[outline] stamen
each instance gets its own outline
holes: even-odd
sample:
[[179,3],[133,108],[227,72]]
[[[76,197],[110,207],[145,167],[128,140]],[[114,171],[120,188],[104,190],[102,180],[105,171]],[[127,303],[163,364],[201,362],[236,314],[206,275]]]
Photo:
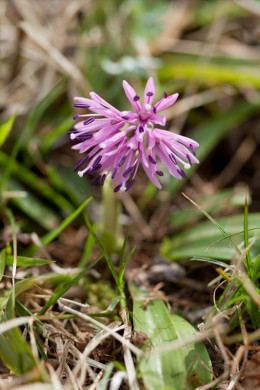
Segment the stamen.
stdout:
[[90,175],[91,174],[94,174],[99,171],[102,167],[102,164],[97,164],[97,165],[89,170]]
[[186,156],[190,165],[191,166],[192,166],[192,162],[190,157],[188,153]]
[[183,178],[186,178],[187,177],[185,173],[182,169],[178,168],[177,171]]
[[99,164],[102,159],[102,156],[98,156],[94,161],[92,165],[93,170],[98,164]]
[[156,108],[157,107],[153,106],[153,113],[156,114]]
[[84,133],[86,134],[82,134],[77,136],[72,139],[72,138],[70,139],[82,142],[92,138],[93,136],[93,134],[91,133]]
[[189,145],[189,146],[193,155],[195,156],[196,154],[194,148],[192,144]]
[[179,163],[177,162],[176,158],[172,152],[170,155],[169,153],[169,157],[172,162],[176,165]]
[[153,96],[153,92],[148,92],[147,91],[146,96],[150,97]]
[[133,178],[132,180],[127,183],[126,188],[125,190],[128,191],[133,185],[135,181]]
[[135,102],[139,100],[141,98],[137,95],[135,95],[133,99],[134,102],[135,100]]
[[123,173],[123,177],[125,177],[125,178],[129,176],[132,172],[134,170],[134,166],[130,166],[132,167],[127,168],[125,172]]
[[87,156],[83,158],[75,165],[74,170],[76,171],[87,161],[89,157]]
[[149,161],[153,164],[156,164],[157,162],[154,157],[153,157],[150,155],[148,155],[148,157]]
[[83,171],[78,171],[78,175],[81,177],[83,177],[84,173]]
[[122,187],[122,183],[120,184],[114,188],[114,192],[116,192],[120,191],[121,187]]
[[95,118],[91,117],[89,118],[83,122],[83,124],[84,126],[89,124],[93,122],[94,120],[95,122]]
[[163,93],[165,100],[168,96],[168,95],[164,90],[164,93]]
[[90,106],[91,105],[79,103],[75,103],[74,106],[76,108],[84,108],[88,109]]
[[129,120],[129,116],[122,116],[122,119],[127,120]]
[[161,171],[156,171],[155,173],[159,176],[164,176],[164,173]]
[[144,127],[140,125],[139,128],[139,132],[142,133],[144,132]]
[[119,167],[121,167],[124,163],[126,159],[126,156],[123,156],[120,160],[118,164]]
[[117,171],[117,169],[116,167],[113,171],[111,178],[114,179],[116,175]]
[[73,116],[73,120],[76,120],[80,118],[80,114],[74,114]]

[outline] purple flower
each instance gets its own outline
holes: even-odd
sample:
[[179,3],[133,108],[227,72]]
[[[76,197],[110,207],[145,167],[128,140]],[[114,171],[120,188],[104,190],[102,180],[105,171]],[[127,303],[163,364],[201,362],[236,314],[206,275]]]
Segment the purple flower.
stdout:
[[111,105],[94,92],[90,92],[90,99],[75,96],[75,107],[90,110],[91,114],[75,114],[73,119],[81,119],[70,133],[70,139],[77,143],[72,148],[87,155],[77,163],[76,169],[81,177],[85,174],[91,174],[93,184],[103,184],[109,174],[111,175],[115,192],[128,190],[134,183],[136,174],[140,163],[152,183],[161,190],[162,187],[158,179],[164,175],[160,165],[164,165],[171,175],[179,179],[186,177],[184,169],[188,169],[195,163],[199,162],[195,156],[195,150],[199,145],[194,140],[162,129],[156,126],[164,126],[166,122],[165,116],[158,115],[161,111],[172,105],[178,97],[177,93],[169,96],[165,94],[157,103],[153,103],[155,90],[153,78],[149,78],[145,87],[143,104],[133,88],[125,80],[123,83],[124,91],[134,110],[130,111],[120,111]]

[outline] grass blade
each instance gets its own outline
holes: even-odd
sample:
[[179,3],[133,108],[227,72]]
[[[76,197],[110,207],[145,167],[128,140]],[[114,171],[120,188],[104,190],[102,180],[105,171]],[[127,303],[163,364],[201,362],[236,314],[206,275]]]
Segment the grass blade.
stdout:
[[0,148],[2,147],[4,143],[12,129],[16,116],[14,115],[12,115],[9,119],[0,125]]

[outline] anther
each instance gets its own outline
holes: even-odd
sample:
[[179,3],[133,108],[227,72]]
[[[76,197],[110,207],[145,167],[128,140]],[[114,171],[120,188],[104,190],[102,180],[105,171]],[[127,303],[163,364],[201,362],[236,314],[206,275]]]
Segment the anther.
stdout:
[[177,160],[173,153],[169,154],[169,157],[172,162],[176,165],[178,164]]
[[124,163],[126,159],[126,156],[123,156],[118,163],[118,166],[121,167]]
[[112,174],[111,178],[114,179],[116,175],[117,172],[117,168],[115,168],[112,173]]
[[94,174],[99,171],[102,167],[102,164],[97,164],[96,166],[91,168],[89,171],[90,174]]
[[186,178],[187,177],[185,173],[182,169],[178,168],[177,171],[183,178]]
[[155,158],[150,155],[148,155],[148,157],[149,161],[153,164],[156,164],[156,162]]
[[96,169],[96,167],[100,162],[102,160],[102,156],[98,156],[94,161],[92,165],[93,170],[95,167]]
[[74,106],[76,108],[84,108],[88,109],[90,106],[86,104],[79,103],[75,103]]
[[132,167],[127,168],[123,174],[124,179],[125,178],[129,176],[132,172],[134,170],[134,166],[130,166]]
[[156,171],[155,173],[159,176],[164,176],[164,173],[161,171]]
[[135,95],[133,99],[134,102],[135,100],[135,102],[139,100],[141,98],[137,95]]
[[88,156],[85,157],[78,162],[74,168],[75,172],[76,171],[88,160]]
[[95,122],[95,118],[91,117],[89,118],[83,122],[83,124],[84,126],[89,124],[93,122],[94,120]]
[[91,133],[87,133],[79,135],[75,137],[74,136],[74,140],[82,142],[92,138],[93,136],[93,134]]
[[190,157],[188,153],[186,156],[190,165],[191,166],[192,166],[192,162]]
[[121,187],[122,187],[122,183],[119,184],[119,185],[114,188],[114,192],[116,192],[120,191]]
[[132,180],[127,183],[126,188],[125,190],[128,191],[133,185],[135,181],[133,178]]

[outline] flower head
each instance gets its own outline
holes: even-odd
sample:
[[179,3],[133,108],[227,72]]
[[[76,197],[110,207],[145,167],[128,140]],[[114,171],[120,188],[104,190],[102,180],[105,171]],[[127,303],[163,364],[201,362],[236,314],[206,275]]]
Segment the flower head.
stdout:
[[152,76],[147,82],[144,92],[143,104],[133,88],[126,81],[122,81],[125,93],[133,108],[132,111],[120,111],[111,105],[94,92],[90,92],[90,98],[75,97],[75,107],[90,110],[91,114],[75,114],[73,119],[81,119],[70,133],[70,139],[77,143],[72,147],[85,155],[76,166],[79,176],[86,174],[91,174],[93,184],[103,184],[110,173],[113,183],[115,192],[128,190],[134,183],[135,177],[140,164],[149,178],[157,188],[162,188],[158,178],[164,175],[160,165],[164,165],[171,175],[179,179],[186,177],[184,169],[189,169],[192,164],[199,162],[195,156],[195,151],[199,144],[191,139],[159,128],[167,123],[165,116],[159,115],[160,112],[174,103],[178,97],[177,93],[169,96],[165,93],[159,101],[154,103],[155,86]]

